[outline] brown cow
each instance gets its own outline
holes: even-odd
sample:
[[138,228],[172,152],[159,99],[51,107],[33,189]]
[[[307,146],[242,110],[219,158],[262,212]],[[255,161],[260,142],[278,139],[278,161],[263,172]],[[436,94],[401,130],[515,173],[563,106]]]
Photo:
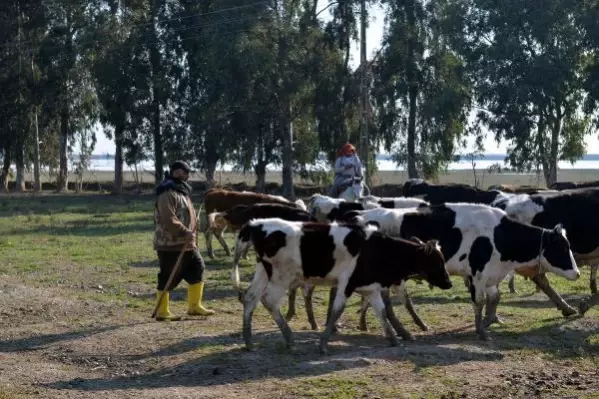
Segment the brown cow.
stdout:
[[[299,200],[294,203],[289,201],[284,197],[245,191],[239,192],[216,188],[208,190],[205,194],[203,202],[198,212],[200,231],[204,232],[207,248],[208,256],[214,259],[214,253],[212,247],[212,235],[214,234],[228,256],[232,255],[228,245],[222,236],[224,230],[217,227],[211,228],[208,222],[208,215],[214,212],[220,212],[227,211],[239,205],[252,205],[258,203],[276,203],[300,209],[305,210],[305,206],[302,200]],[[202,213],[202,205],[204,208],[204,213]]]

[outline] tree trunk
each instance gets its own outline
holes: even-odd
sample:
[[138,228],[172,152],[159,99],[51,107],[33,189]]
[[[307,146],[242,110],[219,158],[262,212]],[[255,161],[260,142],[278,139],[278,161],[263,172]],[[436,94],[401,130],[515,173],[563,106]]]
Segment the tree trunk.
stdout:
[[282,153],[282,184],[283,196],[291,200],[295,199],[293,183],[293,127],[288,106],[283,108],[283,114],[280,122],[280,127],[282,135],[283,150]]
[[35,124],[34,149],[34,191],[38,192],[42,190],[41,181],[40,170],[41,168],[40,153],[39,125],[38,120],[37,105],[35,108],[34,122]]
[[549,166],[548,175],[546,179],[547,188],[557,182],[557,168],[558,158],[559,140],[559,136],[561,132],[562,126],[562,122],[561,107],[558,107],[557,111],[558,115],[556,118],[552,127],[551,145],[549,159]]
[[0,183],[3,191],[8,191],[8,184],[10,179],[9,175],[11,162],[12,161],[9,146],[7,145],[4,149],[3,165],[2,170],[0,173]]
[[416,36],[416,23],[415,6],[414,1],[410,1],[406,5],[407,22],[410,34],[407,39],[408,47],[408,66],[406,74],[409,86],[409,91],[408,95],[409,107],[407,140],[407,156],[408,178],[418,178],[419,176],[416,166],[416,152],[415,148],[416,138],[416,117],[417,105],[418,85],[416,73],[416,42],[418,38]]
[[150,45],[150,53],[152,72],[152,86],[153,98],[152,102],[154,154],[155,158],[155,183],[158,184],[163,180],[164,164],[160,120],[160,102],[162,93],[160,86],[160,57],[157,40],[158,40],[157,27],[156,27],[159,3],[160,0],[153,0],[152,5],[152,24],[151,28],[152,36],[152,42]]
[[215,186],[215,174],[217,163],[216,161],[208,161],[206,164],[206,169],[205,173],[206,175],[206,179],[207,189],[211,188]]
[[68,141],[68,131],[69,133],[68,122],[69,118],[68,111],[68,106],[69,105],[65,104],[61,117],[60,138],[59,137],[60,142],[59,155],[60,153],[59,171],[57,179],[57,191],[62,192],[67,191],[68,187],[68,161],[67,157]]
[[13,187],[13,191],[18,192],[22,192],[26,191],[25,182],[25,171],[24,152],[25,150],[23,140],[19,139],[17,142],[16,154],[15,159],[16,173],[15,186]]
[[266,164],[263,160],[259,160],[254,166],[254,168],[256,176],[256,181],[255,188],[256,192],[260,193],[264,193],[266,189],[266,184],[265,180],[266,174]]
[[409,178],[419,178],[418,171],[416,165],[416,153],[415,149],[416,135],[416,118],[417,96],[418,91],[416,85],[411,85],[409,92],[409,117],[408,121],[407,144],[408,159],[407,157],[408,175]]
[[115,167],[114,184],[112,194],[118,195],[122,193],[123,185],[123,165],[124,161],[123,152],[123,137],[124,127],[122,124],[115,127]]

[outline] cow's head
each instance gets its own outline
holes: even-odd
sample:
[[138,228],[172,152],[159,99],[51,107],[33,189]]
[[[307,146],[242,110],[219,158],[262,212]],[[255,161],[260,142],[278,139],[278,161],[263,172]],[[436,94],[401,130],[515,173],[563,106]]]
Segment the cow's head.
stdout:
[[443,289],[448,289],[452,288],[452,283],[445,266],[445,260],[440,247],[438,240],[431,240],[424,242],[413,235],[410,240],[418,243],[421,247],[421,249],[425,255],[418,266],[420,268],[420,272],[430,285]]
[[565,230],[560,223],[551,230],[547,229],[543,230],[541,254],[540,258],[542,266],[548,270],[569,280],[577,280],[580,276],[580,272],[578,268],[572,252],[570,248],[570,244],[567,238]]

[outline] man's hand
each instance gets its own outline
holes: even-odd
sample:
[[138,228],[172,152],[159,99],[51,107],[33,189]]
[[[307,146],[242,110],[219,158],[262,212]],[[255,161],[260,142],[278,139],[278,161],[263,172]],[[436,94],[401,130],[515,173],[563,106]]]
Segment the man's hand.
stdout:
[[193,243],[194,235],[195,234],[191,231],[187,231],[184,236],[187,242],[188,241],[189,243]]

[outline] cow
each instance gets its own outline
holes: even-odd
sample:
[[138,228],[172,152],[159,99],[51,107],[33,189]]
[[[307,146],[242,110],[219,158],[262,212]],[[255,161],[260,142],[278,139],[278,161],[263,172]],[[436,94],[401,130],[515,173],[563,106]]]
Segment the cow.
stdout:
[[556,182],[550,185],[549,189],[560,191],[570,189],[584,188],[588,188],[599,187],[599,181],[587,181],[583,182]]
[[[291,222],[276,218],[252,220],[238,232],[237,241],[246,242],[251,241],[257,253],[256,269],[252,283],[243,296],[243,335],[246,347],[252,350],[251,318],[258,301],[262,302],[274,319],[282,332],[288,347],[293,345],[292,333],[279,309],[280,300],[291,285],[299,282],[337,287],[336,295],[327,322],[327,326],[320,339],[320,351],[325,355],[328,351],[327,344],[335,322],[342,313],[348,299],[354,291],[365,295],[375,311],[383,330],[391,345],[397,345],[397,340],[387,321],[383,292],[413,276],[419,276],[441,289],[448,289],[453,286],[445,267],[445,261],[437,242],[432,240],[424,244],[387,236],[377,231],[377,227],[372,225],[347,225],[335,223]],[[232,271],[233,286],[241,291],[238,270],[235,264]],[[400,322],[392,327],[407,340],[411,337]]]
[[[470,292],[474,307],[476,333],[481,340],[490,339],[486,328],[494,322],[501,322],[495,313],[500,297],[498,285],[512,270],[525,269],[536,269],[549,271],[571,280],[577,279],[580,274],[566,235],[566,231],[559,223],[551,229],[543,228],[520,222],[510,217],[502,210],[483,204],[447,203],[422,208],[394,209],[381,208],[358,212],[358,216],[353,216],[353,221],[359,224],[376,222],[380,227],[380,231],[391,236],[404,238],[416,237],[422,240],[438,239],[446,262],[446,268],[450,275],[459,275],[468,279]],[[487,299],[486,318],[481,318],[486,293]]]
[[[597,228],[599,221],[599,188],[585,188],[553,192],[539,193],[530,195],[522,194],[500,202],[496,206],[504,210],[509,215],[517,220],[537,226],[546,228],[558,223],[562,224],[569,233],[569,238],[576,261],[580,263],[584,262],[591,265],[590,289],[593,294],[597,292],[596,278],[599,261],[599,232]],[[532,280],[546,293],[562,312],[563,316],[569,316],[578,312],[570,306],[552,289],[545,275],[531,275]]]
[[348,202],[342,199],[333,198],[319,194],[314,194],[310,199],[307,207],[309,212],[315,216],[320,222],[342,220],[344,214],[351,211],[360,210],[371,209],[379,207],[392,208],[399,208],[423,206],[429,204],[425,201],[420,199],[400,197],[396,198],[383,198],[372,196],[361,197],[357,202]]
[[[208,224],[215,230],[223,231],[228,228],[233,232],[237,232],[248,222],[253,219],[274,218],[278,218],[289,221],[316,221],[316,219],[308,212],[281,204],[258,203],[251,205],[238,205],[228,211],[222,212],[214,212],[208,215]],[[295,300],[298,286],[289,292],[289,305],[286,317],[288,321],[296,314],[295,305]],[[234,252],[234,264],[238,264],[242,256],[246,258],[251,245],[236,245]],[[304,295],[306,303],[309,299],[310,306],[313,288],[310,286],[304,288]],[[318,329],[317,325],[312,324],[313,329]]]
[[[214,253],[212,247],[212,235],[216,236],[217,239],[225,251],[227,256],[231,256],[231,250],[222,235],[223,231],[210,228],[207,216],[214,212],[220,212],[229,210],[238,205],[250,205],[258,203],[275,203],[289,206],[294,208],[306,210],[305,204],[300,199],[294,203],[289,201],[283,197],[246,191],[239,192],[216,188],[212,188],[205,193],[203,201],[198,211],[197,216],[199,220],[199,225],[203,227],[207,248],[208,256],[214,259]],[[202,213],[202,207],[204,207],[204,213]]]
[[477,203],[491,205],[497,201],[513,196],[513,194],[505,193],[498,190],[482,190],[475,187],[464,184],[438,185],[429,183],[421,179],[409,179],[403,184],[403,197],[415,197],[423,199],[431,204],[454,203]]
[[492,185],[488,187],[487,191],[500,191],[505,193],[518,194],[535,194],[533,193],[548,191],[544,188],[540,188],[528,185],[517,186],[513,185],[501,184],[496,185]]
[[401,208],[415,207],[428,205],[429,203],[422,199],[417,198],[399,197],[378,197],[372,195],[366,196],[359,199],[358,202],[365,204],[377,204],[381,207],[390,209]]

